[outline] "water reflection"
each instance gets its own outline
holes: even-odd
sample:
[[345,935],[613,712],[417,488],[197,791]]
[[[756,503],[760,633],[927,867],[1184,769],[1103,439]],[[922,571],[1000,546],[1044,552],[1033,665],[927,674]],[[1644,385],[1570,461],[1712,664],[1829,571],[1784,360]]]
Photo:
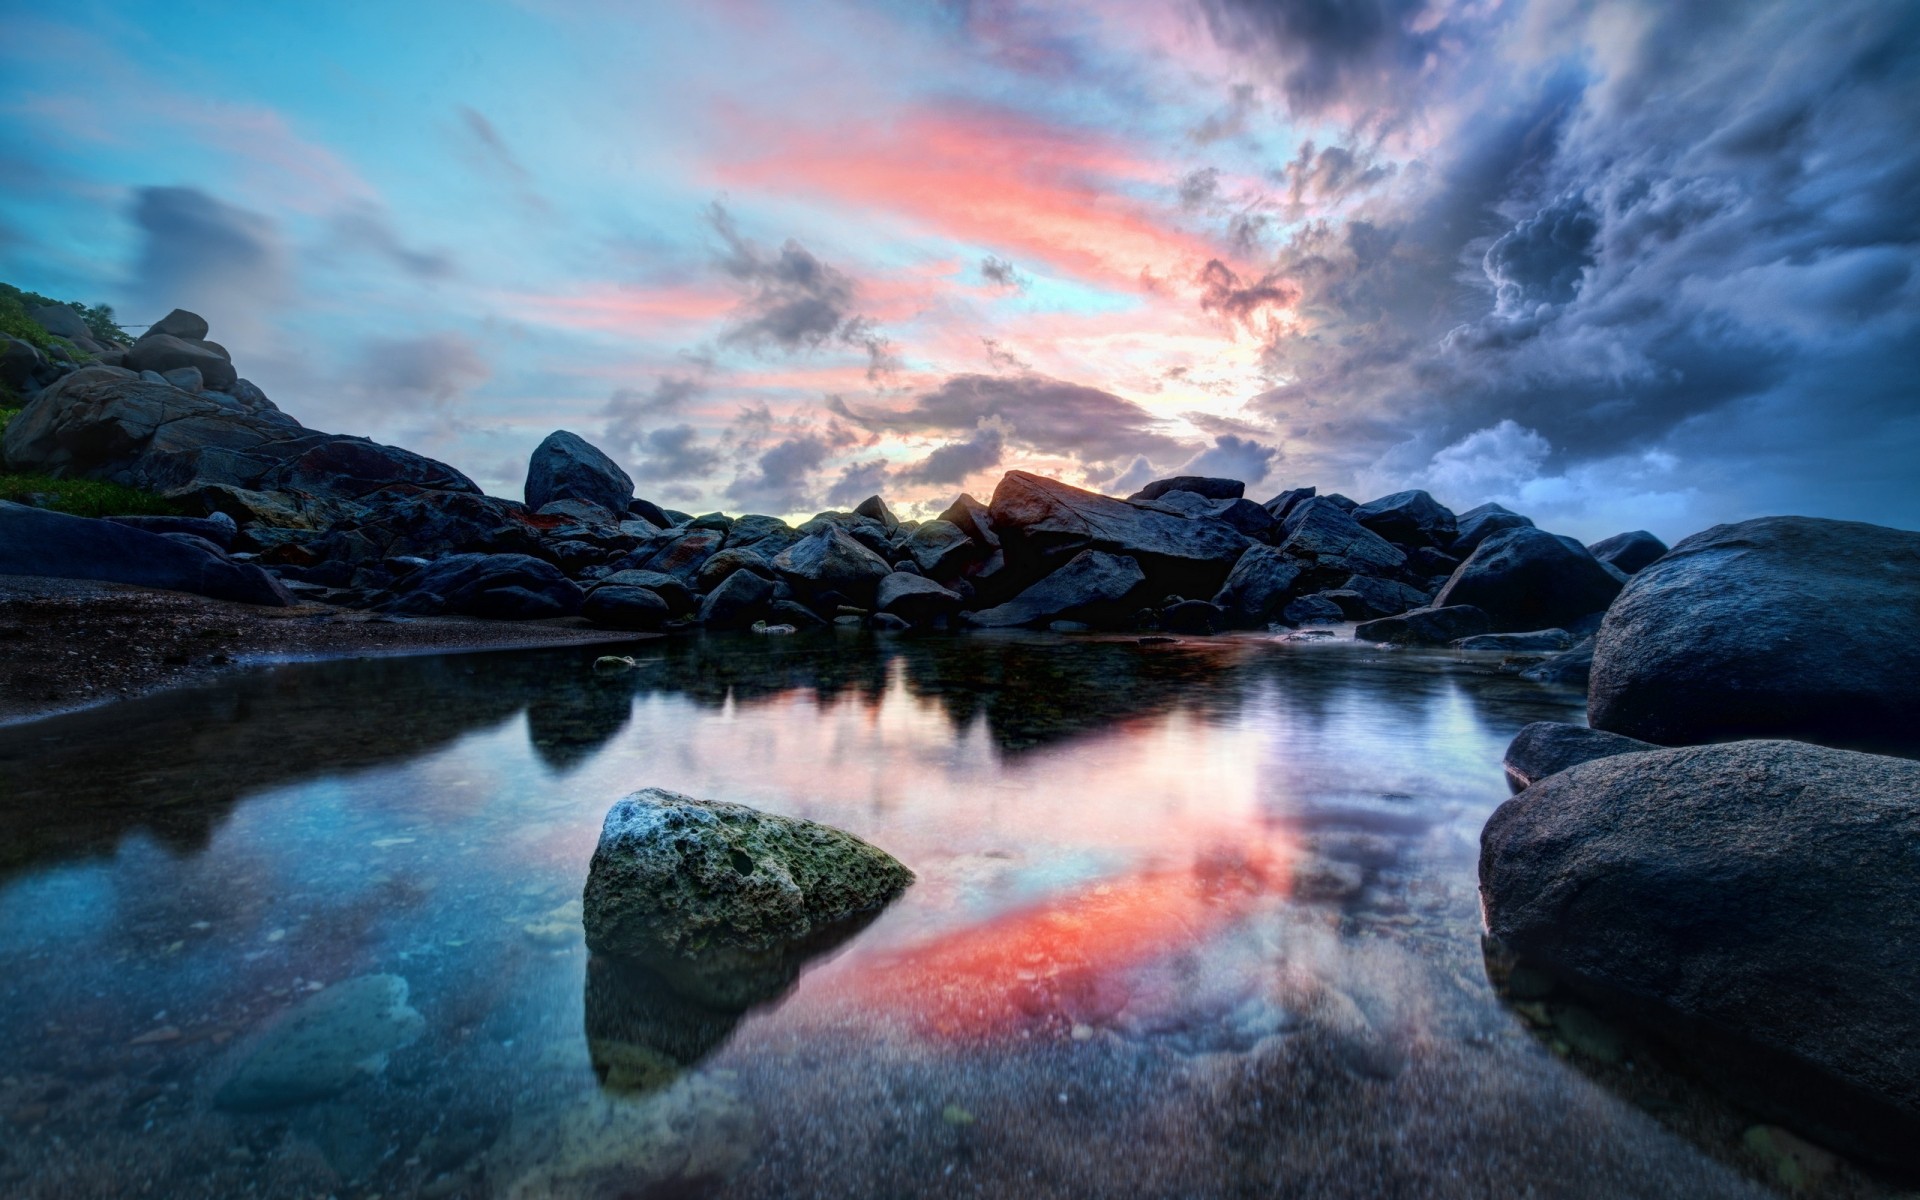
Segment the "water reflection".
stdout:
[[[0,1082],[0,1110],[24,1135],[0,1141],[0,1190],[32,1197],[151,1194],[722,1195],[1505,1195],[1578,1178],[1593,1195],[1750,1196],[1758,1190],[1542,1049],[1497,1002],[1480,966],[1473,869],[1480,823],[1505,794],[1499,751],[1523,723],[1574,716],[1579,700],[1433,655],[1237,637],[1163,645],[1028,635],[891,641],[819,635],[674,640],[637,647],[634,671],[596,676],[590,650],[293,666],[212,688],[0,732],[0,1041],[19,1050]],[[589,958],[580,933],[580,891],[602,817],[615,798],[649,784],[831,823],[885,848],[917,872],[918,884],[856,936],[727,986]],[[375,977],[422,1022],[379,1070],[340,1074],[341,1088],[265,1115],[215,1105],[235,1053],[330,986]]]

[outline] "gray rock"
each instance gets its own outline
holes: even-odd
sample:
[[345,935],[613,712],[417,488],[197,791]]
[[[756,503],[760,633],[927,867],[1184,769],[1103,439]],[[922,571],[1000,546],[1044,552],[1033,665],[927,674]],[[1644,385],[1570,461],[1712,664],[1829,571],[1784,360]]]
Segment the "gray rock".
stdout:
[[1585,692],[1589,684],[1595,639],[1590,636],[1578,642],[1570,649],[1521,672],[1519,677],[1541,684],[1576,687]]
[[994,528],[1008,546],[1011,562],[1016,541],[1021,561],[1045,566],[1088,549],[1131,558],[1156,590],[1184,595],[1212,595],[1221,587],[1235,562],[1250,543],[1244,535],[1221,522],[1208,519],[1187,519],[1106,497],[1025,472],[1008,472],[997,485],[990,511]]
[[0,382],[17,394],[32,390],[37,376],[45,367],[45,359],[31,343],[15,337],[0,335]]
[[958,575],[966,563],[979,554],[979,547],[961,528],[949,521],[937,518],[923,524],[909,535],[906,542],[906,549],[915,565],[928,576],[937,579],[950,579]]
[[1920,763],[1784,741],[1751,741],[1605,757],[1554,773],[1499,807],[1483,830],[1479,880],[1488,930],[1506,949],[1669,1039],[1684,1053],[1740,1091],[1740,1101],[1835,1148],[1909,1171],[1920,1162],[1920,921]]
[[1418,645],[1445,645],[1458,639],[1488,632],[1490,623],[1485,611],[1468,605],[1416,609],[1400,615],[1361,623],[1355,628],[1355,637],[1361,640]]
[[1281,611],[1293,596],[1304,567],[1300,561],[1284,555],[1275,546],[1253,545],[1241,557],[1212,601],[1223,610],[1230,628],[1263,628],[1280,618]]
[[[1347,577],[1338,590],[1354,596],[1355,609],[1347,613],[1349,619],[1361,620],[1394,615],[1425,605],[1429,598],[1426,593],[1401,582],[1358,575]],[[1346,602],[1342,602],[1343,611],[1349,607]]]
[[1576,764],[1601,758],[1662,749],[1655,745],[1588,727],[1556,722],[1534,722],[1524,727],[1509,745],[1502,762],[1510,787],[1517,792]]
[[868,629],[878,632],[896,633],[908,631],[914,626],[903,617],[893,613],[876,612],[869,615],[864,622]]
[[666,531],[654,539],[637,547],[614,564],[616,571],[633,569],[655,571],[675,576],[691,587],[695,584],[703,567],[723,546],[726,535],[718,531],[681,526]]
[[307,997],[276,1020],[262,1035],[237,1048],[237,1067],[215,1094],[214,1105],[230,1111],[251,1112],[273,1111],[329,1098],[383,1069],[388,1055],[416,1041],[426,1027],[423,1017],[409,1005],[407,980],[391,974],[365,975],[337,983]]
[[969,494],[962,493],[938,518],[955,525],[972,540],[986,549],[998,549],[1001,545],[1000,539],[993,527],[989,509]]
[[193,368],[200,372],[206,386],[220,391],[235,384],[237,375],[232,364],[224,354],[216,349],[180,337],[150,332],[126,351],[125,365],[137,371],[155,371],[164,375],[179,368]]
[[1356,522],[1390,542],[1410,547],[1423,545],[1444,548],[1454,541],[1457,531],[1455,515],[1423,490],[1410,490],[1392,494],[1358,506],[1351,515]]
[[654,961],[713,956],[728,950],[754,955],[805,939],[857,914],[883,907],[913,881],[913,873],[891,856],[851,834],[814,822],[764,813],[742,805],[703,800],[651,787],[622,798],[607,814],[583,892],[586,944],[596,952]]
[[1177,476],[1150,482],[1127,499],[1151,501],[1157,500],[1171,492],[1182,491],[1196,494],[1211,500],[1229,500],[1243,498],[1246,485],[1241,481],[1214,477],[1192,476]]
[[395,599],[379,606],[381,611],[418,614],[450,613],[504,620],[536,619],[580,614],[585,598],[580,588],[549,563],[525,554],[451,554],[407,575],[399,582]]
[[799,630],[826,628],[829,624],[825,619],[804,605],[792,600],[777,600],[768,608],[768,621],[790,624]]
[[937,617],[958,612],[963,598],[928,578],[914,574],[895,572],[882,579],[877,588],[876,607],[880,612],[893,614],[915,625],[925,624]]
[[773,598],[774,584],[772,580],[749,570],[741,569],[727,576],[702,602],[698,615],[702,625],[710,629],[731,629],[744,628],[763,616]]
[[1648,531],[1638,530],[1612,536],[1587,547],[1595,558],[1629,575],[1636,573],[1668,552],[1666,544]]
[[728,532],[727,549],[752,549],[769,561],[784,549],[798,541],[802,535],[780,518],[750,513],[737,518]]
[[1655,742],[1681,744],[1750,736],[1772,736],[1911,754],[1920,751],[1920,644],[1913,632],[1920,609],[1920,533],[1865,524],[1800,517],[1772,517],[1712,528],[1681,541],[1667,555],[1636,574],[1609,611],[1596,639],[1588,720],[1593,726]]
[[776,578],[776,572],[769,559],[756,550],[730,547],[715,554],[702,565],[696,577],[696,588],[703,592],[711,592],[736,571],[747,570],[770,581]]
[[77,341],[83,338],[91,340],[91,330],[80,313],[66,305],[55,304],[28,307],[28,315],[47,332],[55,336]]
[[1495,631],[1517,631],[1558,627],[1591,613],[1604,611],[1620,591],[1624,576],[1598,562],[1578,543],[1528,526],[1504,531],[1484,540],[1454,573],[1434,601],[1435,607],[1469,604],[1486,611]]
[[893,572],[885,559],[838,527],[828,526],[810,534],[775,557],[773,564],[778,573],[804,592],[836,591],[857,601],[870,601],[879,582]]
[[105,518],[113,523],[154,533],[185,533],[212,543],[222,551],[230,550],[237,531],[237,525],[233,518],[222,512],[215,512],[211,516],[202,518],[173,516],[147,515],[120,516]]
[[619,629],[650,630],[658,629],[674,616],[687,610],[683,608],[676,611],[661,594],[649,588],[624,584],[602,584],[586,592],[580,614],[597,625]]
[[230,561],[217,549],[211,552],[157,533],[106,520],[91,519],[0,501],[0,574],[103,580],[192,593],[258,605],[289,606],[296,602],[284,586],[258,566]]
[[1336,624],[1345,620],[1346,616],[1338,602],[1323,594],[1314,594],[1296,599],[1287,604],[1281,613],[1283,621],[1292,625],[1323,624]]
[[589,591],[604,587],[619,586],[643,588],[654,592],[665,600],[675,616],[694,612],[699,600],[693,590],[683,579],[662,572],[634,569],[624,569],[610,573],[592,584]]
[[1249,537],[1258,540],[1264,540],[1270,537],[1280,524],[1263,506],[1241,498],[1210,501],[1205,514],[1228,525]]
[[531,455],[524,491],[527,508],[537,510],[555,500],[583,500],[614,513],[627,512],[634,498],[632,480],[610,457],[575,434],[564,430],[557,430],[547,436]]
[[1079,553],[1067,563],[1002,604],[967,614],[967,621],[982,628],[1006,628],[1040,624],[1057,619],[1083,620],[1091,624],[1111,623],[1136,605],[1147,578],[1132,558],[1091,550]]
[[1314,498],[1317,489],[1310,486],[1286,490],[1275,496],[1263,505],[1276,520],[1284,520],[1293,508],[1308,499]]
[[898,527],[899,523],[880,495],[873,495],[862,501],[853,510],[855,514],[878,522],[890,533]]
[[1571,634],[1561,628],[1526,632],[1483,634],[1459,639],[1452,643],[1455,649],[1511,653],[1557,653],[1569,650],[1575,641]]
[[163,373],[162,378],[170,385],[190,393],[198,393],[205,389],[205,381],[202,372],[196,367],[180,367]]
[[1495,534],[1510,529],[1534,526],[1531,519],[1516,513],[1496,503],[1486,503],[1458,515],[1456,538],[1447,548],[1452,556],[1462,559],[1469,555],[1484,541]]
[[[1160,627],[1168,632],[1201,635],[1217,634],[1226,628],[1226,614],[1220,606],[1203,600],[1190,599],[1179,601],[1162,609],[1159,615]],[[1075,622],[1056,622],[1052,626],[1079,624]]]
[[210,331],[207,321],[195,313],[176,308],[160,320],[150,325],[139,341],[163,336],[192,340],[204,340]]
[[664,509],[648,500],[636,498],[629,502],[627,511],[659,529],[667,529],[679,524]]
[[1282,525],[1287,535],[1278,545],[1283,554],[1304,562],[1313,579],[1322,586],[1331,586],[1349,576],[1389,577],[1398,574],[1407,565],[1404,553],[1354,520],[1332,497],[1315,497],[1295,506]]

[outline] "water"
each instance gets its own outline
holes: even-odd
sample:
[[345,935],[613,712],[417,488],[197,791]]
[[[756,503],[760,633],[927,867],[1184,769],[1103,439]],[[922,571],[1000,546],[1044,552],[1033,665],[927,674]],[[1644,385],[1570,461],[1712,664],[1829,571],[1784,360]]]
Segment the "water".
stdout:
[[[1493,993],[1477,933],[1477,831],[1506,793],[1498,764],[1505,742],[1528,720],[1579,720],[1580,699],[1443,655],[1267,638],[1192,640],[1173,645],[1024,635],[889,641],[825,634],[647,642],[632,672],[595,674],[582,650],[277,666],[228,683],[0,731],[0,1191],[19,1197],[160,1196],[1749,1196],[1769,1193],[1736,1169],[1737,1119],[1652,1117],[1603,1039],[1538,1032]],[[683,1012],[649,980],[588,963],[577,903],[602,816],[617,797],[648,784],[835,824],[890,850],[919,875],[903,898],[745,1016]]]

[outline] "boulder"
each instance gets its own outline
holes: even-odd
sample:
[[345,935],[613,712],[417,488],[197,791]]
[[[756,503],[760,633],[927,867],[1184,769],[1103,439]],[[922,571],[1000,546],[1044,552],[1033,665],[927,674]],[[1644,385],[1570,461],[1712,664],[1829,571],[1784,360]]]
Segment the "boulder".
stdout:
[[27,341],[10,336],[0,335],[0,383],[17,395],[37,388],[36,378],[46,366],[46,361],[37,348]]
[[990,511],[993,527],[1026,570],[1041,569],[1089,549],[1132,559],[1157,591],[1185,595],[1212,595],[1221,587],[1235,562],[1249,544],[1245,536],[1222,522],[1209,519],[1188,519],[1095,494],[1026,472],[1008,472],[997,485]]
[[666,602],[673,614],[682,615],[694,612],[699,599],[684,580],[661,572],[636,569],[624,569],[609,574],[593,583],[589,592],[605,587],[618,586],[641,588],[654,592]]
[[1584,691],[1588,688],[1594,649],[1594,637],[1588,636],[1566,651],[1520,672],[1521,678],[1541,684],[1576,687]]
[[774,558],[773,565],[780,575],[805,592],[837,591],[859,602],[870,600],[879,582],[893,572],[886,559],[838,527],[830,525],[819,529],[789,547]]
[[1552,629],[1527,632],[1484,634],[1459,639],[1452,643],[1453,647],[1461,650],[1512,653],[1557,653],[1567,651],[1574,643],[1574,637],[1564,629]]
[[590,864],[582,905],[586,942],[593,951],[648,961],[704,958],[728,951],[751,955],[768,952],[828,930],[843,921],[884,906],[913,881],[913,874],[893,857],[849,833],[810,821],[768,814],[742,805],[697,799],[652,787],[625,796],[609,811]]
[[1455,558],[1464,558],[1489,537],[1509,529],[1533,526],[1531,519],[1516,513],[1496,503],[1486,503],[1458,515],[1456,537],[1447,549]]
[[1304,567],[1300,561],[1282,554],[1276,547],[1254,544],[1241,557],[1212,601],[1223,610],[1228,626],[1236,628],[1262,628],[1279,619],[1281,611],[1293,596]]
[[876,494],[860,502],[853,510],[855,514],[878,522],[889,532],[895,530],[900,523],[885,503],[882,497]]
[[710,559],[720,552],[727,535],[718,531],[681,526],[669,530],[634,549],[614,564],[616,571],[634,569],[655,571],[674,576],[690,586],[697,581],[700,571]]
[[986,628],[1018,627],[1043,623],[1057,619],[1087,620],[1090,624],[1111,623],[1134,608],[1147,581],[1138,563],[1130,558],[1094,550],[1083,551],[1065,564],[1001,605],[967,614],[969,623]]
[[273,1112],[325,1100],[383,1070],[389,1055],[415,1042],[426,1029],[425,1018],[408,1004],[409,984],[400,975],[376,974],[347,979],[301,998],[256,1035],[235,1046],[232,1070],[213,1096],[214,1108],[245,1113]]
[[1243,498],[1246,485],[1241,481],[1214,477],[1192,476],[1177,476],[1151,482],[1132,495],[1129,500],[1154,501],[1172,492],[1182,491],[1196,494],[1211,500],[1229,500]]
[[1310,486],[1285,490],[1262,505],[1277,520],[1283,520],[1295,506],[1316,495],[1316,489]]
[[[1196,635],[1210,635],[1219,633],[1226,628],[1226,614],[1220,606],[1203,600],[1191,599],[1179,601],[1162,609],[1159,615],[1160,628],[1169,632]],[[1055,622],[1056,626],[1073,622]]]
[[802,535],[781,519],[763,515],[752,514],[738,517],[728,532],[727,549],[751,549],[770,561],[777,554],[800,539]]
[[537,554],[542,550],[537,533],[527,525],[517,504],[468,492],[422,490],[382,499],[377,505],[329,505],[326,512],[337,515],[333,527],[324,535],[305,544],[311,554],[348,561],[377,560],[401,556],[435,558],[457,553],[488,554],[492,553]]
[[126,366],[136,371],[153,371],[163,374],[182,368],[192,368],[199,371],[206,386],[219,391],[232,386],[238,378],[231,361],[218,349],[176,336],[150,333],[137,340],[127,352],[124,361]]
[[1407,562],[1403,552],[1357,522],[1330,497],[1315,497],[1295,506],[1283,524],[1285,538],[1278,544],[1282,553],[1303,562],[1314,583],[1329,588],[1349,576],[1390,577],[1402,572]]
[[152,338],[164,336],[190,340],[204,340],[210,331],[208,322],[197,314],[176,307],[159,321],[151,324],[139,340],[144,341]]
[[1446,645],[1458,639],[1488,632],[1491,623],[1485,612],[1469,604],[1416,609],[1400,615],[1361,623],[1355,629],[1355,638],[1362,640],[1417,645]]
[[106,520],[91,519],[0,501],[0,574],[102,580],[191,593],[257,605],[288,606],[297,603],[285,587],[264,570],[249,563],[235,563],[216,550],[211,551],[158,533]]
[[1523,727],[1506,749],[1503,766],[1510,787],[1517,792],[1572,766],[1600,758],[1662,749],[1655,745],[1588,727],[1558,722],[1540,721]]
[[524,554],[464,553],[440,558],[402,578],[398,586],[399,595],[379,606],[381,611],[430,615],[450,613],[505,620],[539,619],[580,614],[585,599],[581,589],[551,564]]
[[1287,604],[1281,613],[1283,621],[1292,625],[1321,624],[1338,624],[1346,619],[1345,613],[1337,601],[1324,594],[1314,594],[1296,599]]
[[1409,490],[1392,494],[1360,505],[1350,514],[1355,521],[1390,542],[1406,546],[1430,546],[1444,548],[1457,536],[1456,516],[1424,490]]
[[979,548],[973,539],[952,522],[938,518],[921,525],[908,536],[904,547],[922,573],[937,579],[950,579],[958,575],[967,563],[979,554]]
[[916,574],[895,572],[882,579],[877,588],[875,605],[880,612],[893,614],[915,625],[924,624],[939,616],[950,615],[958,611],[963,601],[960,595],[943,587],[931,579]]
[[1263,507],[1242,497],[1237,499],[1210,501],[1205,514],[1228,525],[1249,537],[1258,540],[1264,540],[1270,537],[1280,523]]
[[1920,532],[1805,517],[1774,517],[1715,527],[1688,538],[1634,576],[1608,613],[1595,641],[1588,720],[1596,727],[1667,745],[1757,736],[1787,737],[1848,747],[1920,754],[1920,642],[1913,633],[1920,607]]
[[1638,530],[1612,536],[1587,547],[1596,559],[1612,566],[1628,575],[1633,575],[1668,552],[1666,544],[1648,531]]
[[770,581],[776,578],[776,573],[769,559],[756,550],[730,547],[717,552],[701,566],[696,576],[695,587],[701,592],[711,592],[736,571],[747,570]]
[[197,367],[180,367],[163,373],[162,377],[170,385],[190,393],[197,393],[206,389],[203,373]]
[[787,624],[799,630],[826,628],[829,623],[818,614],[804,605],[792,600],[777,600],[769,608],[767,616],[770,622]]
[[80,313],[66,304],[33,305],[27,309],[29,316],[50,334],[73,341],[92,338],[91,330]]
[[894,613],[876,612],[866,617],[864,623],[866,628],[876,632],[895,633],[906,632],[912,628],[912,623],[905,618]]
[[1458,568],[1433,602],[1435,607],[1469,604],[1486,611],[1496,631],[1532,630],[1560,626],[1591,613],[1604,611],[1621,589],[1623,576],[1596,561],[1579,543],[1529,526],[1506,530],[1483,541]]
[[1230,504],[1234,501],[1216,501],[1194,492],[1182,491],[1170,491],[1150,500],[1130,497],[1127,503],[1188,518],[1212,516],[1214,504]]
[[699,619],[702,625],[710,629],[733,629],[746,627],[762,616],[773,598],[774,581],[750,570],[741,569],[730,574],[702,601],[699,611]]
[[991,550],[1001,547],[1001,541],[993,527],[989,509],[969,494],[963,493],[940,515],[939,520],[951,523],[982,547]]
[[614,513],[626,513],[634,500],[632,480],[610,457],[575,434],[564,430],[556,430],[545,438],[531,455],[524,490],[524,498],[528,509],[537,510],[555,500],[575,499],[595,504]]
[[1425,605],[1429,598],[1426,593],[1398,581],[1354,575],[1347,578],[1337,590],[1344,595],[1353,597],[1351,611],[1348,602],[1339,596],[1335,597],[1350,619],[1361,620],[1394,615]]
[[627,505],[627,511],[637,517],[660,529],[671,528],[678,523],[661,507],[645,499],[635,498]]
[[1830,1146],[1908,1171],[1920,1166],[1920,862],[1920,763],[1770,739],[1603,757],[1553,773],[1498,808],[1483,830],[1479,882],[1488,930],[1508,951],[1672,1041],[1699,1065],[1738,1090],[1741,1102]]
[[187,534],[207,541],[223,551],[230,550],[237,532],[237,525],[233,518],[222,512],[216,512],[208,517],[192,517],[153,515],[118,516],[105,518],[114,523],[159,534],[178,533]]
[[597,586],[586,592],[580,614],[597,625],[620,629],[657,630],[677,613],[660,594],[647,588],[622,584]]

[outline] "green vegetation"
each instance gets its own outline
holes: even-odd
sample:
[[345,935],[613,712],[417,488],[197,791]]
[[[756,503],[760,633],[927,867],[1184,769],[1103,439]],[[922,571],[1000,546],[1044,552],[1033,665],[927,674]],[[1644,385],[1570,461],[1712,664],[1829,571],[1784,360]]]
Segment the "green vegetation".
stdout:
[[44,306],[64,306],[72,309],[85,321],[93,338],[106,345],[130,345],[130,339],[115,323],[115,315],[110,306],[99,304],[89,307],[76,302],[62,301],[0,282],[0,332],[25,340],[43,351],[50,350],[57,342],[80,357],[86,356],[64,339],[53,337],[28,314],[29,308]]
[[[4,435],[5,429],[14,417],[22,410],[18,407],[0,407],[0,435]],[[6,392],[5,385],[0,383],[0,397],[4,397]]]
[[27,504],[36,493],[40,498],[37,506],[61,512],[90,517],[129,515],[192,515],[189,507],[181,502],[121,485],[85,479],[59,479],[42,475],[0,473],[0,499]]

